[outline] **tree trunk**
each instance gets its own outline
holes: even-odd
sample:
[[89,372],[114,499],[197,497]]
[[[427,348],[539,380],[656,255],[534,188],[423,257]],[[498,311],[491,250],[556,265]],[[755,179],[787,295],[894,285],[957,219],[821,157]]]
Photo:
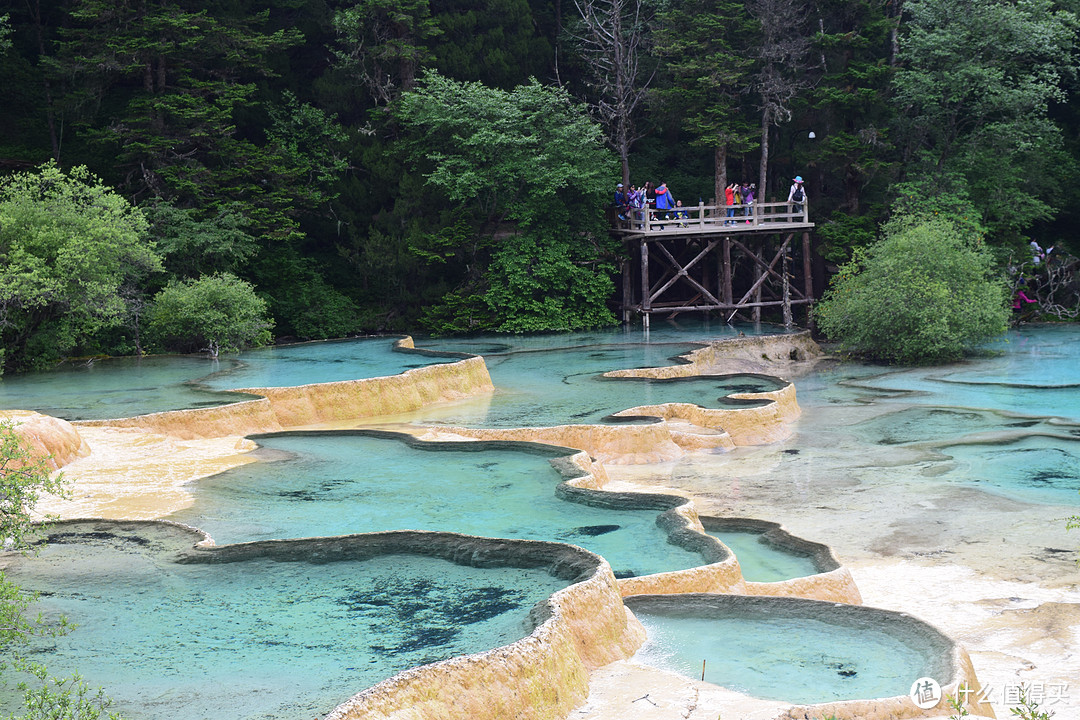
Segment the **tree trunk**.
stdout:
[[727,148],[726,144],[721,144],[714,149],[714,203],[718,206],[726,204],[725,188],[728,186],[726,164]]
[[765,201],[766,197],[767,168],[769,156],[769,134],[771,122],[771,113],[768,108],[762,112],[761,141],[760,146],[761,150],[759,166],[759,178],[757,199],[761,202]]
[[[53,98],[47,72],[42,72],[42,79],[46,105],[46,116],[53,158],[58,164],[60,161],[60,146],[55,119]],[[40,0],[36,1],[33,8],[33,17],[39,54],[39,62],[46,57],[43,30],[42,32],[41,5]]]

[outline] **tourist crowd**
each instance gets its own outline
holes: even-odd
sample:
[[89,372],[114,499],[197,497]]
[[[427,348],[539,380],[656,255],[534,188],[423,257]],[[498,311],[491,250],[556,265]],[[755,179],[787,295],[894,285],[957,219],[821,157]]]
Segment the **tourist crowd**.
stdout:
[[[614,195],[614,204],[620,220],[633,220],[640,230],[648,213],[649,219],[676,221],[680,227],[686,227],[687,214],[681,201],[676,201],[664,181],[657,186],[647,181],[643,186],[625,187],[623,183],[617,183]],[[737,224],[736,215],[747,218],[745,222],[750,223],[757,190],[756,183],[731,183],[725,190],[724,202],[727,207],[725,225]],[[802,176],[796,176],[793,180],[787,199],[793,213],[802,213],[806,197]],[[661,225],[657,228],[662,230],[665,226]]]

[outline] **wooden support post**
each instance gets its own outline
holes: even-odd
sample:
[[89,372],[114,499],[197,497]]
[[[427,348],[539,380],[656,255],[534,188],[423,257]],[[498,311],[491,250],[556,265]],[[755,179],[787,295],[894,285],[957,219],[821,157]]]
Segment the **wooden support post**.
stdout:
[[757,304],[752,308],[752,320],[755,324],[759,324],[761,320],[761,305],[760,307],[762,293],[761,288],[762,271],[761,266],[762,262],[762,251],[760,246],[754,250],[754,254],[757,259],[753,266],[753,275],[755,287],[753,294],[753,302]]
[[622,277],[622,323],[627,326],[630,322],[630,314],[632,303],[632,282],[631,263],[630,258],[624,258],[621,263]]
[[649,326],[649,314],[651,310],[650,288],[649,277],[649,251],[647,242],[644,240],[639,241],[641,262],[641,284],[642,290],[641,309],[645,329],[648,330]]
[[806,327],[812,331],[815,330],[812,311],[813,291],[812,266],[810,233],[804,231],[802,237],[803,264],[804,282],[804,295],[807,301],[807,308]]
[[721,278],[722,282],[722,298],[724,303],[730,305],[733,299],[732,282],[731,247],[731,242],[730,237],[725,236],[722,241],[722,274]]
[[786,242],[783,251],[783,256],[781,265],[782,283],[782,309],[785,328],[791,329],[793,325],[793,321],[791,305],[790,279],[789,276],[789,258],[787,248]]

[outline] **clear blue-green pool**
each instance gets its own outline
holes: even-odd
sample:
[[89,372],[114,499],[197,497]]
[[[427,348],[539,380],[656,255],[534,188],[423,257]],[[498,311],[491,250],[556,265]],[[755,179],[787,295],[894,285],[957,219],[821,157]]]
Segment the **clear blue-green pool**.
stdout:
[[582,546],[605,557],[618,576],[631,576],[694,567],[705,562],[701,555],[668,542],[668,536],[656,523],[658,510],[612,510],[561,500],[555,492],[562,477],[548,461],[567,452],[507,444],[498,449],[469,443],[409,445],[398,439],[352,435],[297,435],[262,438],[260,454],[274,461],[249,464],[201,481],[193,488],[194,506],[168,518],[204,529],[219,543],[332,535],[402,529],[449,531],[491,537],[560,541]]
[[738,560],[744,579],[753,582],[777,582],[816,574],[820,571],[812,557],[791,552],[777,547],[763,539],[763,533],[745,530],[709,530],[707,534],[723,542],[735,555]]
[[110,419],[163,411],[222,405],[249,397],[221,391],[249,387],[286,386],[391,375],[422,365],[452,361],[456,358],[393,351],[394,338],[379,337],[337,341],[319,342],[258,349],[216,360],[191,356],[153,356],[141,358],[110,358],[64,364],[50,371],[0,376],[0,409],[34,410],[68,420]]
[[[192,541],[189,535],[176,536],[161,526],[143,526],[127,531],[98,531],[55,539],[33,559],[10,559],[9,575],[24,588],[43,594],[36,607],[52,619],[62,614],[79,627],[66,636],[34,640],[28,648],[30,659],[44,661],[55,677],[79,671],[92,687],[106,686],[117,710],[130,720],[186,720],[196,718],[280,720],[321,717],[356,692],[406,668],[511,643],[533,631],[527,617],[533,606],[568,584],[539,569],[488,567],[480,569],[415,555],[387,555],[364,561],[281,562],[266,558],[224,563],[175,563],[175,552]],[[0,713],[18,709],[20,674],[7,670],[0,677]]]
[[929,646],[919,638],[907,638],[883,628],[839,619],[832,622],[820,616],[798,615],[770,615],[769,610],[732,611],[724,616],[702,617],[634,610],[646,629],[649,638],[633,659],[638,662],[670,670],[691,678],[704,680],[754,697],[798,703],[814,703],[907,695],[910,685],[919,677],[940,675],[941,648]]

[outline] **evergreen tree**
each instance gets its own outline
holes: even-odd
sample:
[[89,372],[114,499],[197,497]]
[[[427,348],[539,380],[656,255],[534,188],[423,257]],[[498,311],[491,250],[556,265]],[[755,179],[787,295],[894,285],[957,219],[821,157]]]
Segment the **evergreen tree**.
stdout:
[[750,48],[756,31],[743,3],[705,0],[683,0],[658,13],[654,40],[655,52],[666,61],[664,67],[670,77],[670,84],[656,90],[656,95],[672,114],[681,118],[683,128],[692,135],[692,144],[712,150],[715,169],[713,195],[717,203],[723,203],[727,177],[728,152],[746,152],[755,146],[755,129],[747,122],[741,109],[750,81]]
[[[606,306],[606,299],[613,290],[601,212],[614,163],[603,147],[601,131],[563,91],[533,82],[508,92],[473,83],[459,83],[429,73],[415,91],[404,94],[394,111],[405,127],[413,159],[420,163],[429,184],[445,195],[446,201],[458,211],[458,220],[433,240],[443,253],[467,252],[470,265],[482,267],[471,281],[457,286],[429,318],[440,330],[491,329],[505,331],[566,330],[614,323],[614,318]],[[470,327],[460,325],[462,318],[470,318]]]
[[893,87],[904,141],[905,165],[909,176],[935,191],[968,192],[997,241],[1016,241],[1033,222],[1049,218],[1054,211],[1047,200],[1056,183],[1057,168],[1062,168],[1060,131],[1048,117],[1050,104],[1063,100],[1062,77],[1073,72],[1076,20],[1074,14],[1056,8],[1050,0],[1027,0],[1017,3],[1000,0],[959,0],[948,4],[926,0],[908,0],[905,7],[910,19],[901,40],[900,65],[895,72]]
[[[894,177],[897,165],[891,129],[896,115],[889,98],[891,33],[896,22],[885,14],[885,5],[874,0],[833,0],[816,5],[821,32],[816,39],[816,49],[820,56],[820,75],[807,95],[806,120],[797,125],[805,155],[794,159],[798,167],[806,167],[800,174],[810,174],[814,189],[816,234],[822,241],[817,250],[827,259],[836,262],[847,261],[852,247],[868,244],[874,237],[876,224],[884,215],[887,187]],[[802,141],[809,131],[815,132],[816,140]]]

